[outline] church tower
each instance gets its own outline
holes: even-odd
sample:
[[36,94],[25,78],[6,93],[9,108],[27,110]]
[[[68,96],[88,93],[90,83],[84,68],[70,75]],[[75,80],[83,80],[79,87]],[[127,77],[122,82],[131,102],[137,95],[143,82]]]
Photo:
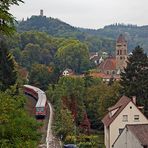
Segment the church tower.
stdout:
[[124,36],[122,35],[124,34],[120,34],[116,42],[116,66],[117,74],[120,74],[121,70],[122,72],[125,66],[126,68],[127,63],[126,65],[127,57],[127,41],[126,41]]

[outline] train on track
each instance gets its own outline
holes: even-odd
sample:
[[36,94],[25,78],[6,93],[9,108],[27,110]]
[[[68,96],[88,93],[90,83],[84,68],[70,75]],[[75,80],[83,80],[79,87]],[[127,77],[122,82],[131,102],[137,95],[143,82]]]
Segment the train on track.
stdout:
[[47,113],[47,100],[45,92],[38,88],[30,85],[24,85],[24,92],[25,94],[30,96],[37,100],[37,102],[35,106],[35,114],[36,118],[45,118],[45,117]]

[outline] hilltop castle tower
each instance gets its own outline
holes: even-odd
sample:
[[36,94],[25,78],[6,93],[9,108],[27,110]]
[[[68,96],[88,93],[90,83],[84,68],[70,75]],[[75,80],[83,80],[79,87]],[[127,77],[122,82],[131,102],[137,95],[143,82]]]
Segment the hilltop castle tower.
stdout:
[[116,66],[117,74],[120,74],[121,70],[122,72],[125,66],[126,68],[127,64],[126,65],[127,57],[127,41],[126,41],[124,36],[121,34],[120,34],[116,42]]
[[40,16],[43,16],[43,10],[41,8],[40,12]]

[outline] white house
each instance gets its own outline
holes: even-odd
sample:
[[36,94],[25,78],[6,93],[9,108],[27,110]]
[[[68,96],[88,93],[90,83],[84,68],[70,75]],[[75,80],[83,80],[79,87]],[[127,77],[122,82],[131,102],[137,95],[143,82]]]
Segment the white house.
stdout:
[[148,148],[148,124],[133,124],[131,125],[126,125],[123,131],[118,137],[115,141],[113,145],[113,148]]
[[122,96],[119,101],[112,107],[111,107],[108,109],[109,111],[103,119],[102,121],[104,125],[104,129],[105,137],[104,135],[105,144],[106,148],[112,148],[112,146],[115,141],[119,135],[123,130],[125,126],[125,125],[130,124],[148,124],[148,120],[147,119],[139,109],[136,105],[136,100],[135,98],[131,99],[125,96]]
[[73,73],[72,69],[68,69],[68,68],[64,70],[62,74],[64,76],[68,76],[73,74]]

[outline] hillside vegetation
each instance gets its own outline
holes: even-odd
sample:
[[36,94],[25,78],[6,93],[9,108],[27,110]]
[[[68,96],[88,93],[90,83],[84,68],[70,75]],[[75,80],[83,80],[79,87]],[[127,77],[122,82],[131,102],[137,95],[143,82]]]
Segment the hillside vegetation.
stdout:
[[18,32],[31,31],[36,31],[45,32],[52,36],[57,37],[71,38],[76,39],[83,42],[87,44],[89,48],[89,51],[95,51],[106,50],[109,52],[114,51],[115,44],[115,40],[107,37],[97,37],[88,33],[86,33],[82,31],[78,28],[70,26],[70,25],[63,22],[58,19],[56,19],[49,17],[50,18],[43,16],[45,17],[39,16],[31,16],[33,17],[29,18],[25,21],[20,22],[17,27]]
[[81,29],[81,31],[82,31],[89,34],[94,35],[98,37],[106,37],[104,38],[108,37],[114,39],[116,39],[118,35],[122,33],[123,34],[124,34],[128,42],[128,47],[129,51],[131,51],[138,45],[139,45],[144,48],[147,53],[148,51],[148,25],[146,26],[127,25],[121,24],[114,24],[112,25],[106,26],[102,29],[95,30],[89,29]]
[[107,26],[106,25],[103,29],[99,29],[97,30],[91,29],[77,28],[70,25],[57,19],[51,18],[52,17],[40,16],[31,16],[33,17],[27,19],[26,21],[22,21],[18,24],[17,28],[18,32],[21,32],[34,30],[48,33],[50,35],[57,37],[74,38],[86,43],[89,47],[89,51],[105,51],[109,52],[114,53],[115,49],[115,41],[119,34],[123,33],[126,37],[128,44],[129,51],[131,51],[138,45],[142,46],[145,50],[147,53],[148,51],[148,26],[139,26],[133,25],[115,24]]

